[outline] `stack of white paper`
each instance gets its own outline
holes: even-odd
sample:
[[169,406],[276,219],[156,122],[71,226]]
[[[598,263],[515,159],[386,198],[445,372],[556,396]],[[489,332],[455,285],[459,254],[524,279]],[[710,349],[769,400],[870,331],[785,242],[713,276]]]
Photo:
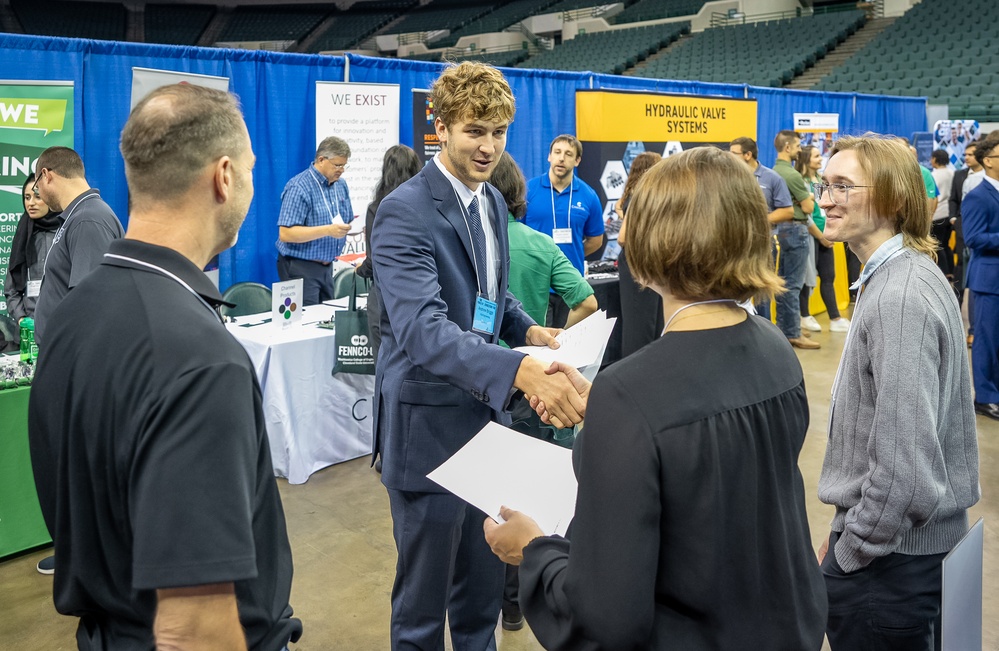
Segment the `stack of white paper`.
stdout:
[[559,349],[552,349],[545,346],[522,346],[515,349],[548,364],[554,361],[562,362],[577,368],[581,368],[599,363],[616,322],[616,318],[607,318],[606,311],[599,310],[585,319],[559,334],[556,339],[560,344]]
[[428,474],[428,478],[500,522],[500,506],[506,506],[531,516],[546,534],[564,534],[574,514],[577,484],[572,465],[571,450],[524,435],[491,421],[470,441],[437,469]]

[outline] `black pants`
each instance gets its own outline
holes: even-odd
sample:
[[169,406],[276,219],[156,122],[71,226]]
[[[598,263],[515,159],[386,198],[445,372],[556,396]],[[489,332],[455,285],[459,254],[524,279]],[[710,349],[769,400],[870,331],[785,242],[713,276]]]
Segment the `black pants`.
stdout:
[[[845,246],[848,279],[848,283],[851,287],[859,278],[862,264],[857,256],[848,245]],[[851,297],[855,297],[856,293],[855,291],[851,291]]]
[[379,291],[372,278],[368,291],[367,303],[369,338],[373,351],[373,355],[377,363],[377,359],[381,336],[380,323],[382,312],[382,306]]
[[664,317],[661,297],[650,289],[641,287],[632,277],[626,258],[623,247],[618,259],[621,312],[621,356],[626,357],[660,337],[664,326]]
[[279,254],[277,262],[278,275],[281,281],[303,278],[303,306],[314,305],[333,298],[333,283],[330,264],[289,257]]
[[940,648],[940,625],[943,553],[923,556],[893,554],[873,560],[867,567],[848,574],[844,572],[835,560],[834,546],[841,534],[834,532],[830,535],[829,550],[821,565],[829,598],[827,634],[832,651],[932,651]]
[[562,298],[558,294],[552,293],[549,296],[549,305],[546,317],[546,327],[564,328],[568,318],[570,308]]
[[937,262],[938,266],[945,275],[949,277],[953,277],[954,271],[954,257],[949,245],[951,235],[953,228],[948,218],[936,221],[933,221],[931,227],[931,235],[938,241],[937,256]]
[[965,287],[965,262],[966,254],[965,245],[963,239],[960,234],[956,237],[955,248],[954,283],[954,287],[958,300],[959,305],[963,304],[964,291]]
[[[819,287],[820,294],[830,319],[838,319],[841,315],[838,307],[835,290],[835,266],[834,249],[825,247],[816,241],[816,269],[820,280]],[[809,301],[811,288],[806,285],[802,289],[800,297],[800,313],[802,317],[810,316]]]

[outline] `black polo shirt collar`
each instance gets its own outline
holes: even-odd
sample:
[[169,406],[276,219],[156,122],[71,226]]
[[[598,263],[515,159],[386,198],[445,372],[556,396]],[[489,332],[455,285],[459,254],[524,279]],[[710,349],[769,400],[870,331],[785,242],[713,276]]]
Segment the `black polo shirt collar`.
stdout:
[[178,277],[200,296],[206,303],[216,310],[221,306],[235,307],[235,304],[224,301],[219,292],[202,270],[198,269],[191,261],[173,249],[132,239],[119,239],[112,242],[102,264],[112,266],[127,268],[152,273],[159,273],[154,269],[123,258],[131,258],[160,268]]

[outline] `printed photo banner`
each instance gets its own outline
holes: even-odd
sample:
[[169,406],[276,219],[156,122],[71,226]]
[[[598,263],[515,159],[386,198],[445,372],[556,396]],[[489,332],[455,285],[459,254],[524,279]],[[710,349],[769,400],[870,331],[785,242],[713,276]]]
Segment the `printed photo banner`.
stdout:
[[686,95],[648,93],[611,90],[576,90],[576,136],[583,145],[583,157],[575,173],[596,191],[604,207],[605,228],[609,242],[603,258],[610,260],[616,259],[619,251],[616,241],[619,226],[614,208],[622,193],[633,160],[644,151],[654,151],[666,157],[697,146],[714,145],[727,149],[729,141],[739,137],[757,138],[757,103],[755,99],[739,99]]
[[[72,81],[42,81],[0,80],[0,279],[6,278],[11,246],[20,218],[24,212],[22,187],[28,175],[34,171],[36,161],[41,152],[52,146],[74,147],[74,86]],[[0,294],[0,313],[6,314],[6,302]]]
[[413,141],[412,146],[422,165],[426,165],[442,149],[434,126],[435,114],[432,100],[428,89],[412,89],[413,95]]
[[939,120],[934,124],[932,150],[941,149],[946,151],[954,170],[962,170],[965,166],[964,153],[967,146],[978,141],[981,135],[980,124],[974,120]]
[[830,151],[839,131],[839,113],[793,113],[794,130],[801,135],[801,146],[811,145],[818,148],[823,159],[822,170],[824,168],[829,156]]

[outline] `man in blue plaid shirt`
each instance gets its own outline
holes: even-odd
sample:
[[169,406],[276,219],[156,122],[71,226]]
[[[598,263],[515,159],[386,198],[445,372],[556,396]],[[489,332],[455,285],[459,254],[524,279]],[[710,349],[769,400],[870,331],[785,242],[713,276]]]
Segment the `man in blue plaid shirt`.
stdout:
[[346,168],[350,153],[349,145],[341,138],[330,136],[322,141],[317,149],[314,162],[304,171],[289,180],[282,193],[282,203],[278,222],[279,230],[277,271],[281,281],[297,278],[303,278],[303,305],[313,305],[333,298],[333,286],[330,264],[340,255],[354,215],[347,185],[340,178]]

